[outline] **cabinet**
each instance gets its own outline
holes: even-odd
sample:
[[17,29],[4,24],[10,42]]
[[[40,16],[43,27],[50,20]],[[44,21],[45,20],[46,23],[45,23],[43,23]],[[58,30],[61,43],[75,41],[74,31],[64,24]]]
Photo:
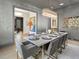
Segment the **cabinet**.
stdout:
[[58,31],[57,30],[57,15],[53,17],[51,17],[51,28],[52,32]]

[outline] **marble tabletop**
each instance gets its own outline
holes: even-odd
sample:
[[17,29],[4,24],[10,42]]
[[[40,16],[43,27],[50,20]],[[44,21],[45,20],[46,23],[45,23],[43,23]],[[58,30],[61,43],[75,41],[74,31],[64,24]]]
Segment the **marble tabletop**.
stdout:
[[[37,40],[30,40],[29,37],[31,36],[28,36],[27,41],[28,41],[34,44],[39,47],[52,41],[59,38],[59,37],[63,37],[61,36],[68,34],[67,32],[58,32],[60,33],[50,34],[36,34],[39,35],[39,39]],[[51,38],[52,39],[43,39],[43,37]],[[51,37],[49,37],[49,36],[50,36]]]

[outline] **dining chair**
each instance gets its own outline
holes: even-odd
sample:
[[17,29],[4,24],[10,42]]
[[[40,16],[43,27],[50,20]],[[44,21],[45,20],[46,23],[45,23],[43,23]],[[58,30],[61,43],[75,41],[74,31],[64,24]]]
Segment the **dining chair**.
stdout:
[[18,59],[19,56],[21,59],[26,59],[31,56],[36,55],[36,52],[38,52],[38,47],[31,43],[27,43],[29,42],[27,40],[24,45],[20,40],[22,39],[20,38],[15,37],[15,42],[17,55],[17,59]]
[[[65,49],[67,38],[68,34],[66,34],[62,37],[63,39],[63,43],[62,46],[63,44],[62,48]],[[64,32],[65,33],[67,31],[61,31],[59,32]]]
[[63,36],[63,49],[65,49],[67,39],[67,35],[69,34],[67,34]]
[[53,40],[52,42],[50,42],[47,52],[44,53],[48,56],[48,59],[50,58],[54,59],[52,58],[58,59],[58,48],[57,50],[59,39],[57,39]]
[[59,53],[62,53],[62,46],[64,41],[63,36],[62,36],[58,38],[59,40],[58,45],[57,49],[58,48]]
[[36,46],[32,44],[27,44],[29,45],[21,45],[22,50],[23,58],[26,59],[31,56],[32,56],[36,59],[37,59],[37,55],[39,48]]
[[62,49],[65,49],[65,43],[67,38],[67,34],[65,35],[64,35],[60,37],[59,38],[58,48],[60,53],[62,53]]

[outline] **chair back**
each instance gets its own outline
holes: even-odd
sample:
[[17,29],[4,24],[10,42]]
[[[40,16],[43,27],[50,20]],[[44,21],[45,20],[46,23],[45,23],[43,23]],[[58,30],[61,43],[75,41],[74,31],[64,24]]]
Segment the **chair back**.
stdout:
[[51,50],[50,55],[55,54],[53,53],[57,52],[57,50],[59,39],[55,39],[52,43],[52,47]]
[[67,39],[67,35],[68,34],[64,35],[63,40],[64,38],[64,43]]
[[64,40],[63,41],[63,36],[62,36],[60,37],[59,37],[58,48],[57,46],[58,49],[61,48]]
[[59,40],[59,41],[58,45],[59,43],[58,48],[61,48],[62,44],[66,41],[67,37],[67,35],[64,35],[60,37]]
[[24,59],[25,59],[36,54],[37,53],[39,48],[37,46],[30,44],[28,46],[22,45],[21,46],[23,54]]
[[51,43],[50,41],[48,52],[49,55],[53,55],[56,51],[57,53],[57,48],[59,40],[60,39],[57,39],[53,40]]

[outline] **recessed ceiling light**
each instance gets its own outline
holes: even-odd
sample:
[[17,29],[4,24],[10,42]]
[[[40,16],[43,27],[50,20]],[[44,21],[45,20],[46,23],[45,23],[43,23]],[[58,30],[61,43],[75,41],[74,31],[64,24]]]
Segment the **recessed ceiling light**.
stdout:
[[58,4],[61,6],[62,6],[65,4],[63,3]]

